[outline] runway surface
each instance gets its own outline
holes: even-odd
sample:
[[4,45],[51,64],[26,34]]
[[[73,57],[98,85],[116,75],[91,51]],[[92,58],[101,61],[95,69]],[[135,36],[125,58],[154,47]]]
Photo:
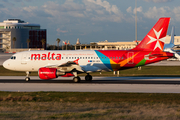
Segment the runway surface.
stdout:
[[38,77],[34,76],[31,77],[31,81],[27,82],[24,80],[25,76],[0,76],[0,91],[17,91],[21,92],[40,91],[51,91],[72,92],[128,92],[149,93],[180,93],[180,77],[93,77],[93,80],[90,82],[85,81],[83,76],[81,79],[82,79],[81,83],[73,83],[72,78],[72,77],[68,78],[64,78],[60,77],[58,79],[50,80],[40,80]]

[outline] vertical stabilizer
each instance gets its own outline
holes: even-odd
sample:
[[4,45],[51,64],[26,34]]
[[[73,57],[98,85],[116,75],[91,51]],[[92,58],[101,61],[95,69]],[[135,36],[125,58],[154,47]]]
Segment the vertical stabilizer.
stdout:
[[140,44],[136,46],[133,50],[143,50],[147,51],[145,50],[150,51],[163,51],[165,39],[166,39],[166,36],[169,24],[170,18],[171,17],[162,17],[164,18],[160,18],[157,22],[144,38],[140,43]]
[[170,43],[164,45],[164,50],[168,49],[172,49],[174,46],[174,39],[175,31],[175,27],[173,25],[171,33],[171,38]]
[[175,27],[173,25],[171,33],[171,38],[170,43],[174,44],[174,39],[175,31]]

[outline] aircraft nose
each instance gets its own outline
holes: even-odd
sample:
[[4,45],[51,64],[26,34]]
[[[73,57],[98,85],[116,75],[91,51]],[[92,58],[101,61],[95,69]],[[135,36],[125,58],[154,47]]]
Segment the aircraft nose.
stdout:
[[7,69],[8,69],[9,65],[7,60],[3,62],[3,67]]

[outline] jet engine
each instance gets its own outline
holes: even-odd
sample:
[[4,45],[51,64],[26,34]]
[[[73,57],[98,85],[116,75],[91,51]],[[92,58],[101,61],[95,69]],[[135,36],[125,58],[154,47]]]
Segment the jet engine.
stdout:
[[75,76],[71,73],[66,73],[58,71],[57,68],[50,68],[42,67],[44,68],[40,68],[38,72],[40,80],[41,79],[53,79],[59,77],[57,76],[66,77],[70,77]]
[[40,68],[38,72],[39,78],[42,79],[51,79],[59,77],[57,75],[57,69],[55,68]]

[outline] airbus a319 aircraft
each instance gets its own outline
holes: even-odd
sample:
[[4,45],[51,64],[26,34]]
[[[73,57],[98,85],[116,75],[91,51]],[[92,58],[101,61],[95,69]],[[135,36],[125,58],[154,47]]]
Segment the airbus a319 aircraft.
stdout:
[[3,66],[7,69],[18,71],[25,71],[27,75],[25,79],[26,81],[30,81],[29,73],[33,71],[38,71],[39,78],[47,80],[48,79],[53,79],[59,76],[64,77],[69,77],[74,76],[73,81],[76,82],[80,82],[81,80],[78,74],[83,73],[88,73],[85,77],[86,82],[92,80],[91,72],[116,71],[136,67],[141,66],[160,61],[173,57],[174,55],[173,53],[163,52],[164,43],[167,32],[170,19],[168,16],[164,18],[160,18],[154,26],[144,38],[139,45],[137,45],[134,49],[128,50],[64,50],[46,51],[48,50],[40,51],[30,51],[20,52],[15,54],[9,59],[4,62]]

